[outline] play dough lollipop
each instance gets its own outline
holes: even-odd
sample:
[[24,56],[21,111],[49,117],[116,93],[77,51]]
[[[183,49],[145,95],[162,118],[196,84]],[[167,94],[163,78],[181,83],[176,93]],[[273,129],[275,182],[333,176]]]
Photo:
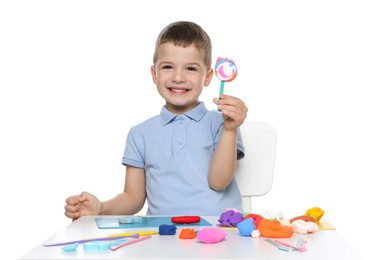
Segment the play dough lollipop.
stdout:
[[225,58],[221,58],[219,57],[216,62],[215,67],[215,75],[221,80],[220,91],[220,96],[222,93],[223,95],[225,82],[229,82],[236,78],[237,72],[237,68],[234,62],[230,59]]

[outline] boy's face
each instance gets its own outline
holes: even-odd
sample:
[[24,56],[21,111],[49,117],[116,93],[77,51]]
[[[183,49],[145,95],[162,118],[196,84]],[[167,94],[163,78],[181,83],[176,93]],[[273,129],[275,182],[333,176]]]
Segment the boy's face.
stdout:
[[181,114],[186,112],[197,106],[199,98],[203,88],[209,85],[213,74],[213,69],[208,70],[205,65],[203,59],[203,54],[193,45],[185,48],[183,47],[176,46],[172,43],[165,43],[159,46],[156,64],[151,69],[152,78],[157,87],[158,92],[166,101],[166,106],[169,111],[176,114]]

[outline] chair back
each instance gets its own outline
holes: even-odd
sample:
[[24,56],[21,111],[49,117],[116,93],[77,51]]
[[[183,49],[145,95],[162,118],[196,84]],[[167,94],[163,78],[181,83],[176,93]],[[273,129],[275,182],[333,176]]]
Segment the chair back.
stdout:
[[275,129],[270,124],[262,122],[245,121],[240,129],[245,150],[245,157],[238,161],[236,173],[235,177],[241,193],[243,202],[243,212],[252,212],[252,202],[251,198],[257,196],[261,196],[269,192],[272,186],[273,182],[277,137]]

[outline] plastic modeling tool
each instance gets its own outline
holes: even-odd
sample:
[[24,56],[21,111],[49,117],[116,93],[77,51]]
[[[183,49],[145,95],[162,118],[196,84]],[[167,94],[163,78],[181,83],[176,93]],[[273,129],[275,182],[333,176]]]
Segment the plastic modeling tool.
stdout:
[[231,59],[223,58],[219,57],[216,62],[214,70],[215,70],[215,74],[217,78],[221,80],[220,88],[220,92],[219,95],[222,95],[224,92],[224,88],[225,82],[229,82],[233,80],[234,80],[237,75],[237,68],[235,64]]
[[152,237],[151,235],[147,235],[149,236],[144,236],[139,238],[133,239],[135,240],[128,241],[124,243],[120,244],[119,245],[110,247],[110,249],[114,251],[122,247],[133,244],[139,242],[143,241]]
[[112,236],[96,238],[79,240],[64,242],[57,243],[51,244],[47,244],[43,245],[46,247],[57,246],[61,246],[73,244],[78,243],[84,243],[98,241],[108,241],[112,240],[125,238],[130,237],[135,238],[139,238],[139,234],[137,233],[133,233],[135,234],[128,235]]
[[138,234],[139,236],[143,236],[159,234],[159,231],[141,231],[139,232],[135,232],[121,233],[109,235],[108,237],[114,237],[129,236],[134,234]]
[[275,240],[273,241],[277,243],[278,243],[283,246],[293,249],[294,249],[300,252],[304,252],[307,251],[307,248],[304,246],[299,247],[291,245],[292,244],[285,243],[281,241]]
[[270,239],[265,239],[265,241],[271,244],[276,247],[280,250],[288,252],[290,251],[290,248],[289,248],[278,243]]

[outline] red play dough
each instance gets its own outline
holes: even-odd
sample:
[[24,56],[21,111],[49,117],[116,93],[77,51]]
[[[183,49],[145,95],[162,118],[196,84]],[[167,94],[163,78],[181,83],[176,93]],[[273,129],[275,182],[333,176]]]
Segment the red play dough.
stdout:
[[173,223],[184,224],[199,223],[200,221],[200,217],[198,216],[178,216],[176,217],[172,217],[171,220]]
[[249,219],[247,218],[252,218],[254,221],[254,225],[255,223],[256,229],[258,227],[260,223],[263,218],[264,217],[262,217],[259,215],[251,213],[251,214],[246,215],[243,219],[244,220]]

